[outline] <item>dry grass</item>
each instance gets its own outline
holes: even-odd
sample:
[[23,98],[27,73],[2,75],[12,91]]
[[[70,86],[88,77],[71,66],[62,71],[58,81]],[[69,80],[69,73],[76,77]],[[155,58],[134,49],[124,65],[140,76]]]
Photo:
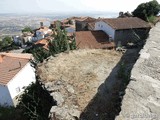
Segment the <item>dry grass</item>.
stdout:
[[103,50],[99,49],[95,50],[89,50],[91,49],[88,50],[80,50],[72,51],[68,53],[62,53],[60,54],[56,57],[52,57],[47,61],[49,62],[45,62],[40,66],[38,72],[39,70],[40,78],[45,81],[43,82],[51,81],[55,82],[58,80],[62,80],[66,82],[67,82],[67,84],[71,85],[75,91],[75,93],[69,96],[66,96],[65,102],[71,102],[68,104],[77,104],[78,107],[79,105],[79,110],[83,110],[91,99],[93,98],[96,93],[99,86],[103,83],[120,59],[122,55],[114,51]]

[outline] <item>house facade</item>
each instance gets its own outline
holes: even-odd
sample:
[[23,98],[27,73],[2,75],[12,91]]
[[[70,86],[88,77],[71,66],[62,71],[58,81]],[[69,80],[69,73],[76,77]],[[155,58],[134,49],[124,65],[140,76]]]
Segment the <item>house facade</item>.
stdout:
[[95,30],[101,30],[105,32],[105,33],[111,37],[113,38],[111,39],[115,39],[115,29],[114,29],[106,23],[103,21],[99,21],[95,23]]
[[30,62],[31,58],[32,60],[32,55],[30,54],[26,54],[8,53],[0,53],[0,77],[0,105],[5,106],[12,106],[16,105],[14,99],[25,90],[26,87],[33,82],[37,81],[36,80],[35,75],[35,70],[32,66]]
[[12,35],[13,40],[16,45],[22,45],[23,43],[23,41],[21,37],[19,36],[15,36],[17,35],[13,36]]
[[95,23],[95,30],[102,30],[111,37],[111,38],[116,44],[121,43],[122,45],[126,45],[129,42],[133,42],[137,40],[146,39],[147,36],[151,27],[150,26],[148,23],[136,17],[129,17],[127,18],[117,18],[103,19]]
[[42,27],[36,31],[36,36],[39,40],[44,38],[52,34],[53,33],[52,30],[47,27]]
[[75,23],[76,27],[76,31],[85,31],[89,30],[88,27],[88,23],[92,23],[96,21],[96,19],[94,18],[89,17],[86,17],[79,19],[75,21],[76,25]]

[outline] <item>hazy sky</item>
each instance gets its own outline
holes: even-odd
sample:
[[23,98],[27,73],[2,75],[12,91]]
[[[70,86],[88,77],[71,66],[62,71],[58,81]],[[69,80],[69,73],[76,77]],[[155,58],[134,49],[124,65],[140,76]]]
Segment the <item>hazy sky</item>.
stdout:
[[[72,12],[89,11],[87,12],[94,11],[102,11],[111,12],[128,11],[132,11],[141,3],[151,1],[149,0],[0,0],[0,13],[21,13],[28,12],[32,13],[51,12]],[[159,2],[160,4],[160,0],[156,0]]]

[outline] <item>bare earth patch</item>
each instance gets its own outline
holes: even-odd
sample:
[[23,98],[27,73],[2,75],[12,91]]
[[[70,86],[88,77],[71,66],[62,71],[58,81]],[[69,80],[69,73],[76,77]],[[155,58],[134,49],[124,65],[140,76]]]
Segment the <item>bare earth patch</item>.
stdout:
[[60,102],[60,106],[62,106],[66,105],[70,108],[72,106],[76,106],[76,107],[79,111],[83,111],[88,104],[95,95],[97,92],[98,87],[104,82],[109,75],[112,70],[120,60],[122,55],[121,54],[114,51],[104,50],[99,49],[95,50],[91,49],[93,50],[80,50],[72,51],[68,53],[62,53],[55,57],[51,57],[48,61],[46,61],[41,65],[40,65],[38,69],[38,73],[40,77],[45,84],[49,84],[47,83],[53,84],[47,86],[50,91],[55,92],[55,90],[49,88],[53,87],[62,86],[58,88],[57,88],[62,97],[62,105]]

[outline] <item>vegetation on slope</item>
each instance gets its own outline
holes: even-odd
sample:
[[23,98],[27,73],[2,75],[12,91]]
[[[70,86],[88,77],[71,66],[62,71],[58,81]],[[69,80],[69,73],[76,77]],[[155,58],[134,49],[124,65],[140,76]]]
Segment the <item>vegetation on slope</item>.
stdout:
[[136,17],[138,17],[148,22],[154,22],[155,18],[155,17],[160,11],[160,5],[156,0],[152,0],[152,1],[144,3],[142,3],[131,13]]
[[31,32],[32,33],[33,32],[31,28],[29,27],[24,27],[26,28],[22,29],[22,32]]
[[43,86],[40,82],[36,81],[36,83],[33,83],[29,86],[28,86],[24,92],[20,97],[20,102],[16,108],[7,106],[4,107],[0,106],[0,120],[49,120],[48,115],[50,110],[53,105],[56,105],[56,103],[52,98],[48,92]]
[[6,51],[9,50],[16,49],[19,47],[15,45],[12,38],[9,36],[7,36],[3,38],[1,42],[0,40],[0,52]]

